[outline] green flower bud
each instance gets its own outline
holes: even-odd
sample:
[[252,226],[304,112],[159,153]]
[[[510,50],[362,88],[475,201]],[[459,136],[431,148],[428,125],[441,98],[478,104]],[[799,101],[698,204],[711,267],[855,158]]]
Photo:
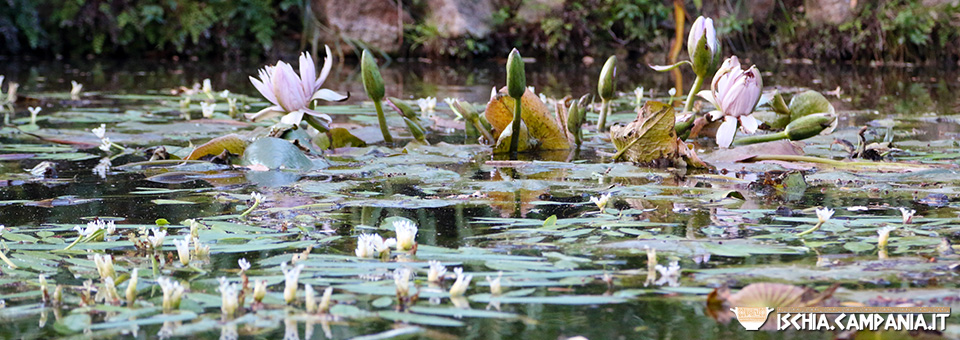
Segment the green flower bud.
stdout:
[[598,85],[598,91],[602,100],[609,100],[613,99],[615,91],[616,61],[616,56],[610,56],[605,63],[602,69]]
[[575,99],[572,102],[567,114],[567,128],[568,130],[574,138],[575,144],[578,146],[582,144],[582,126],[585,116],[585,110],[581,109],[579,105],[579,100]]
[[526,85],[524,63],[520,54],[517,49],[514,48],[510,53],[507,63],[507,82],[508,94],[512,97],[518,100],[522,97],[526,89]]
[[701,16],[694,22],[688,35],[687,48],[695,73],[700,76],[706,76],[711,69],[715,68],[721,57],[720,45],[714,28],[712,19]]
[[378,68],[378,66],[373,56],[366,48],[362,53],[361,64],[362,81],[364,85],[368,97],[374,101],[378,102],[385,96],[385,89],[383,80]]
[[837,118],[836,115],[827,113],[817,113],[815,114],[807,115],[790,122],[785,129],[785,132],[790,140],[801,140],[816,136],[826,129],[830,127]]
[[777,114],[784,115],[790,115],[790,110],[783,98],[782,94],[777,90],[774,95],[773,99],[770,105]]

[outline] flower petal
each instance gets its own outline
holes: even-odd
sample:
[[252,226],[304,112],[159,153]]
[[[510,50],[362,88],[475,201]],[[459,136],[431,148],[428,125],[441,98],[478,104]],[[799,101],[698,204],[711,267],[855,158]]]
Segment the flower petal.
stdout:
[[336,102],[345,100],[349,98],[349,93],[346,95],[342,95],[331,90],[327,89],[320,89],[313,94],[311,100],[316,99],[321,99],[327,101]]
[[325,45],[325,49],[326,55],[324,59],[324,63],[320,74],[316,81],[314,86],[313,91],[318,91],[327,78],[331,70],[333,63],[331,53],[329,46]]
[[244,114],[247,119],[255,122],[282,115],[286,113],[283,108],[277,105],[276,105],[265,108],[254,114],[248,113]]
[[289,112],[305,108],[308,101],[302,90],[299,77],[290,65],[283,62],[279,62],[273,74],[273,90],[279,105]]
[[708,90],[703,90],[699,92],[698,91],[697,95],[706,100],[712,104],[719,109],[719,105],[717,102],[715,97],[714,97],[712,92]]
[[260,93],[262,95],[270,102],[275,105],[279,105],[273,92],[272,88],[272,84],[263,82],[251,76],[249,78],[251,82]]
[[730,116],[726,116],[723,123],[721,124],[716,133],[716,140],[718,145],[722,148],[728,148],[732,143],[734,137],[736,133],[737,125],[737,119]]
[[750,114],[748,115],[744,115],[739,117],[741,131],[747,134],[751,134],[756,132],[758,128],[758,121]]
[[287,114],[281,118],[280,122],[284,124],[288,124],[298,126],[302,120],[304,112],[303,110],[297,110]]
[[300,55],[299,62],[299,66],[302,90],[305,96],[308,96],[315,92],[316,80],[316,67],[313,58],[308,52],[305,52]]

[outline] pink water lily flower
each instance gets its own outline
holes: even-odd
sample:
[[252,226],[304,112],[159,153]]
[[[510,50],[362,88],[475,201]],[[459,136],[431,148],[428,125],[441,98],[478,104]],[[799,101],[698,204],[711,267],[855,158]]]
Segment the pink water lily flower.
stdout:
[[318,78],[314,61],[310,53],[302,53],[299,58],[299,76],[290,64],[279,60],[275,66],[266,66],[259,71],[260,80],[251,76],[250,80],[256,88],[272,105],[254,114],[246,114],[247,119],[258,121],[282,115],[281,122],[287,124],[298,125],[306,114],[319,118],[324,125],[328,124],[331,120],[330,116],[313,110],[309,107],[312,101],[316,99],[322,99],[328,101],[342,101],[349,97],[321,87],[329,74],[332,66],[331,50],[325,45],[326,55],[322,69]]
[[756,132],[759,123],[752,115],[754,109],[760,99],[762,90],[762,80],[760,72],[755,65],[746,70],[742,69],[737,56],[732,56],[724,61],[714,77],[711,86],[711,91],[701,91],[699,95],[714,104],[718,109],[709,113],[713,121],[723,120],[716,134],[716,139],[719,146],[725,148],[730,146],[739,125],[741,131],[748,134]]

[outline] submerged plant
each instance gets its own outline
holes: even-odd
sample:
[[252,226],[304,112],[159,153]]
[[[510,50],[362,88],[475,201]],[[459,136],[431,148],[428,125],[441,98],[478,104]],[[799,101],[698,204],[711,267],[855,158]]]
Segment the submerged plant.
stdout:
[[377,64],[373,56],[366,48],[362,53],[361,62],[361,67],[362,81],[366,92],[368,96],[374,103],[381,132],[385,142],[390,143],[394,142],[390,134],[381,102],[385,95],[385,90],[384,83]]
[[327,131],[331,118],[327,115],[314,110],[311,106],[314,100],[320,99],[328,101],[342,101],[349,97],[321,87],[329,75],[332,64],[331,50],[325,46],[326,55],[321,72],[317,77],[315,62],[309,53],[300,54],[299,63],[300,75],[289,64],[279,60],[275,66],[266,66],[259,71],[259,78],[249,77],[251,82],[256,88],[272,105],[254,114],[246,114],[247,118],[254,121],[260,121],[271,117],[282,116],[281,123],[293,125],[299,125],[301,121],[305,120],[312,126],[321,131]]
[[615,98],[616,70],[616,56],[610,56],[607,60],[602,68],[598,84],[598,89],[599,95],[602,101],[602,104],[598,122],[598,131],[602,132],[607,130],[606,125],[607,116],[609,115],[610,107],[610,102]]

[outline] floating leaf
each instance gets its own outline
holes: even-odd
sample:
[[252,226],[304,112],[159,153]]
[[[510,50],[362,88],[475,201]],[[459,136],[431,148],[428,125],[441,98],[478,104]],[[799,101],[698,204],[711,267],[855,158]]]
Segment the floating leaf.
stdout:
[[247,145],[246,141],[238,135],[234,134],[230,134],[228,135],[215,138],[199,146],[190,153],[185,159],[190,160],[199,160],[208,157],[215,157],[221,154],[225,151],[235,155],[242,155]]

